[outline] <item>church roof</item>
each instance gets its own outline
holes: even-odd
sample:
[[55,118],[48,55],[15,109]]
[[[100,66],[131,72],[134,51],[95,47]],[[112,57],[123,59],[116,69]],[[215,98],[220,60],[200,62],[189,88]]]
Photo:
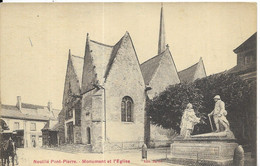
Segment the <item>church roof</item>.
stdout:
[[199,63],[197,63],[179,72],[178,73],[181,83],[188,83],[192,82],[196,71],[197,67]]
[[81,88],[82,78],[83,66],[84,58],[82,57],[77,56],[73,55],[71,57],[73,67],[80,85]]
[[141,67],[141,71],[143,75],[144,80],[146,85],[148,85],[153,77],[153,76],[157,69],[160,63],[161,58],[164,54],[165,51],[160,54],[153,57],[142,63],[140,67]]
[[[199,62],[179,72],[178,73],[181,83],[188,83],[192,82],[197,79],[200,78],[202,78],[206,76],[206,72],[202,58],[200,58]],[[196,75],[196,74],[198,70],[203,70],[203,75]]]
[[109,63],[111,55],[113,48],[113,46],[111,46],[101,43],[91,40],[90,39],[89,46],[89,47],[91,51],[91,56],[93,59],[93,64],[95,67],[95,71],[97,75],[97,80],[101,81],[99,82],[104,82],[104,77],[106,70],[108,62]]
[[[128,32],[126,32],[124,36],[113,46],[101,43],[93,40],[89,40],[89,42],[87,42],[88,47],[89,46],[90,53],[91,59],[92,57],[95,73],[97,74],[96,76],[99,83],[103,83],[106,79],[110,71],[113,64],[115,58],[124,40],[127,36],[130,36]],[[82,69],[83,71],[83,66]]]
[[116,56],[117,52],[119,49],[121,45],[123,38],[123,37],[117,42],[119,43],[116,43],[113,47],[110,58],[109,59],[105,73],[104,78],[106,78],[109,73],[110,70],[112,66],[112,64]]

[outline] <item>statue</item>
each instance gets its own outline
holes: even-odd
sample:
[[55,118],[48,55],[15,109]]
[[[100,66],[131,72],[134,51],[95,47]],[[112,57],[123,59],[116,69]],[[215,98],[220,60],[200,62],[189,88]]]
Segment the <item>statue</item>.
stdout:
[[213,117],[217,131],[216,129],[216,132],[220,132],[220,124],[224,126],[225,130],[224,130],[225,132],[230,131],[229,124],[228,120],[226,119],[227,111],[225,109],[225,104],[221,99],[219,95],[217,95],[214,97],[215,103],[215,107],[213,111],[209,114],[208,115],[210,119],[210,116],[214,116]]
[[196,117],[194,110],[192,109],[192,105],[193,104],[189,103],[184,111],[181,122],[180,129],[181,127],[180,135],[185,138],[189,138],[191,133],[192,133],[195,123],[196,124],[200,122],[200,118]]

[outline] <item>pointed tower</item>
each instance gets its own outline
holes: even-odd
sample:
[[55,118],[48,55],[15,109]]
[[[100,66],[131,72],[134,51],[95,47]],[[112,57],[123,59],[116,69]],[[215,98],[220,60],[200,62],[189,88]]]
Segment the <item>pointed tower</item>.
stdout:
[[81,93],[84,93],[89,90],[93,88],[93,84],[96,84],[97,82],[97,74],[95,68],[97,67],[94,64],[93,60],[92,51],[90,44],[89,34],[87,32],[86,44],[85,48],[85,52],[82,76],[82,86]]
[[160,23],[159,37],[158,46],[158,54],[163,53],[161,52],[165,51],[166,47],[165,42],[165,30],[164,25],[163,10],[163,4],[161,7]]

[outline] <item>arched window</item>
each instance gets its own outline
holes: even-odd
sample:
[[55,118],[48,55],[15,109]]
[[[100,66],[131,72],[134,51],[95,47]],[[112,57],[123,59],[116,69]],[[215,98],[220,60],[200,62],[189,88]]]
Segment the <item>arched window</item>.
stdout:
[[133,101],[131,97],[127,96],[126,96],[122,99],[121,106],[121,121],[126,122],[133,122]]

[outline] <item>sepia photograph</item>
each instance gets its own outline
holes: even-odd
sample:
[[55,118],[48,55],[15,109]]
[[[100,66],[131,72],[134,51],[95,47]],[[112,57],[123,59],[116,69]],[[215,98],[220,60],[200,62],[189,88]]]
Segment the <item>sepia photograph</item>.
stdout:
[[49,165],[58,166],[105,165],[176,166],[257,166],[257,2],[251,2],[128,2],[113,2],[55,3],[0,3],[0,148],[1,166],[45,166]]

